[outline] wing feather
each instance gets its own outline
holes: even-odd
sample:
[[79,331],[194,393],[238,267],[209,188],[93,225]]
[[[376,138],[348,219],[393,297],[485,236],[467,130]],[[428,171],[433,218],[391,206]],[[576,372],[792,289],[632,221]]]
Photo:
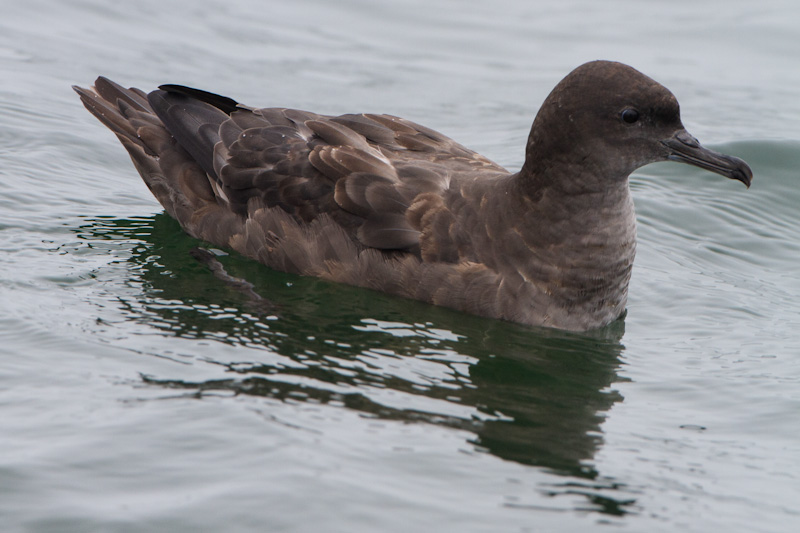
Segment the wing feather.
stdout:
[[[147,95],[102,78],[96,82],[95,92],[82,91],[83,101],[95,115],[123,139],[144,174],[173,177],[182,195],[174,198],[161,189],[158,196],[175,213],[178,197],[194,206],[193,224],[216,236],[219,231],[197,221],[198,213],[217,213],[211,208],[218,205],[249,221],[256,209],[280,208],[297,221],[308,223],[323,216],[337,224],[359,247],[420,252],[421,228],[428,226],[440,235],[423,241],[440,246],[446,241],[447,217],[426,217],[426,208],[441,214],[444,208],[441,199],[449,189],[454,175],[482,166],[504,173],[503,169],[434,130],[392,115],[352,114],[331,117],[305,111],[280,108],[247,108],[228,98],[185,87],[168,85]],[[287,253],[288,262],[301,263],[300,251]],[[448,258],[454,254],[448,249],[433,254],[439,258]],[[440,201],[417,201],[421,197],[431,195]],[[207,202],[210,212],[197,208]],[[147,185],[161,188],[153,179]],[[136,152],[155,158],[148,161]]]

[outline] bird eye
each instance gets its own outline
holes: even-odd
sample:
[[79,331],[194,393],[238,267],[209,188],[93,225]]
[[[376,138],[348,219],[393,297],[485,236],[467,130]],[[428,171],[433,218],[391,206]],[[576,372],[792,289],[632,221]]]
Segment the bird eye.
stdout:
[[630,108],[625,108],[621,113],[621,118],[625,123],[629,124],[633,124],[639,120],[639,113],[636,109]]

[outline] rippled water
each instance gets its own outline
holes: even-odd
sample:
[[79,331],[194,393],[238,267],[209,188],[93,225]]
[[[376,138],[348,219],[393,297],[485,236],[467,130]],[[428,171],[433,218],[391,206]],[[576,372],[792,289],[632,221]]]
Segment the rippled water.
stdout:
[[[632,531],[794,531],[800,528],[800,237],[798,233],[800,146],[800,35],[797,3],[589,2],[343,2],[47,2],[35,0],[6,7],[0,25],[0,416],[0,518],[4,531],[581,531],[617,527]],[[168,82],[195,85],[253,105],[283,105],[330,113],[373,111],[397,114],[433,126],[508,167],[519,167],[532,116],[552,86],[574,66],[596,57],[625,61],[669,86],[681,101],[685,125],[707,145],[745,158],[757,174],[752,189],[687,166],[660,163],[640,170],[631,178],[639,221],[639,245],[627,317],[608,329],[585,335],[530,329],[278,272],[233,255],[221,258],[229,273],[250,280],[268,303],[259,303],[221,283],[187,253],[198,243],[185,235],[150,196],[118,142],[81,107],[69,84],[88,84],[99,74],[146,89]]]

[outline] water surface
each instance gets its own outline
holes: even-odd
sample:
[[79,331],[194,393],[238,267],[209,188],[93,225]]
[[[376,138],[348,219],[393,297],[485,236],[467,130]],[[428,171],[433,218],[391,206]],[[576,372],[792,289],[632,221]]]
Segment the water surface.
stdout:
[[[800,145],[800,34],[795,3],[595,2],[384,2],[140,2],[131,4],[86,0],[57,3],[34,1],[5,7],[0,34],[0,340],[0,514],[6,531],[582,531],[609,528],[636,531],[795,531],[800,525],[800,359],[800,238],[798,232]],[[162,82],[195,85],[253,105],[296,107],[326,113],[369,111],[397,114],[438,129],[510,168],[519,168],[531,119],[549,90],[575,65],[597,58],[624,60],[668,86],[680,100],[685,125],[708,146],[745,158],[757,174],[752,188],[679,164],[657,164],[642,169],[631,178],[639,224],[639,244],[627,317],[602,331],[577,335],[486,320],[357,289],[275,272],[233,254],[220,258],[230,274],[247,279],[269,303],[258,303],[223,284],[188,254],[199,243],[183,234],[149,194],[118,142],[81,107],[69,85],[90,83],[98,74],[149,90]]]

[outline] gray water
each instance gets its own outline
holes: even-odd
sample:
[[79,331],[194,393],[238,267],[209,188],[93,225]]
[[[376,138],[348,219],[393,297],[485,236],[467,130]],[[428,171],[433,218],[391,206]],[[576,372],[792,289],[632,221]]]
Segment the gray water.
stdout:
[[[397,532],[416,531],[796,531],[800,529],[800,251],[798,169],[800,165],[800,4],[790,0],[757,2],[527,1],[175,1],[30,0],[4,4],[0,28],[0,525],[1,531],[270,531]],[[705,145],[746,158],[756,174],[752,187],[670,162],[646,167],[631,177],[639,224],[639,245],[626,320],[594,334],[575,335],[486,320],[366,291],[278,273],[234,255],[221,258],[230,273],[247,279],[274,305],[265,310],[223,284],[187,254],[197,244],[160,210],[114,137],[82,108],[70,84],[89,85],[98,74],[148,90],[162,83],[181,83],[228,95],[250,105],[294,107],[328,113],[369,111],[397,114],[437,129],[510,168],[519,168],[531,119],[548,92],[572,67],[596,58],[622,60],[667,85],[681,101],[684,123]]]

